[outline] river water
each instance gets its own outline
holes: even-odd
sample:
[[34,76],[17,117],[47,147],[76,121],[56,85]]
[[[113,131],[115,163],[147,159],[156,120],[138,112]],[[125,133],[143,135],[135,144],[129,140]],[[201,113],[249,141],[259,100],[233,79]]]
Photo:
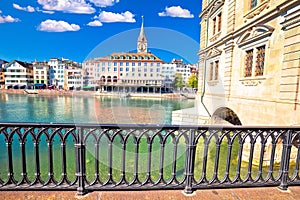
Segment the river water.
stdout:
[[[130,98],[115,98],[87,96],[56,96],[50,95],[46,96],[21,94],[0,94],[0,122],[21,122],[86,123],[131,124],[171,124],[172,120],[172,111],[192,107],[194,106],[194,101],[182,100],[144,99]],[[22,166],[20,143],[18,135],[14,133],[12,141],[12,157],[14,176],[18,181],[21,180]],[[0,133],[0,180],[4,181],[8,181],[8,153],[4,134]],[[26,162],[28,176],[32,181],[35,176],[35,163],[33,137],[29,134],[26,138]],[[46,136],[42,135],[39,140],[39,149],[41,176],[46,181],[48,177],[48,148]],[[53,160],[55,180],[60,180],[62,172],[61,144],[57,134],[53,139]],[[75,179],[75,153],[74,142],[71,135],[66,144],[68,178]],[[106,138],[102,138],[101,143],[100,170],[104,177],[107,170],[107,151],[108,147]],[[94,156],[89,151],[86,155],[86,169],[91,178],[94,176]],[[134,144],[129,140],[127,150],[127,156],[128,164],[126,169],[133,169],[134,157],[130,156],[130,152],[134,152]],[[153,143],[153,152],[159,152],[154,149],[160,149],[160,144],[158,138]],[[114,141],[114,152],[120,151],[120,141]],[[140,152],[147,151],[148,147],[145,141],[140,146]],[[153,153],[154,157],[153,163],[157,164],[157,170],[160,156]],[[185,145],[178,149],[178,155],[185,155]],[[120,161],[120,157],[121,153],[114,153],[113,159]],[[185,161],[184,160],[177,164],[182,171]],[[93,141],[90,140],[92,148],[94,145]],[[170,159],[173,156],[171,152]],[[144,160],[148,159],[140,157]],[[172,169],[169,169],[170,174]]]
[[81,123],[136,124],[171,124],[172,120],[172,111],[192,107],[194,106],[194,101],[188,100],[156,99],[120,98],[85,96],[49,96],[18,94],[2,94],[0,96],[0,122],[37,122],[70,123]]

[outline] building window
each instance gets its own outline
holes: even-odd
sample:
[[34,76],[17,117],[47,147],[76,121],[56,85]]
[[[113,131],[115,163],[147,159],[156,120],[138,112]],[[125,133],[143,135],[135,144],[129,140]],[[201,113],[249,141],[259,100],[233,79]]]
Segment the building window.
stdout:
[[252,9],[257,6],[257,0],[250,0],[250,9]]
[[218,32],[222,31],[221,30],[222,18],[222,13],[220,13],[217,18],[218,18]]
[[216,18],[214,18],[213,21],[213,35],[215,35],[216,31]]
[[253,58],[253,50],[248,50],[247,52],[246,50],[245,62],[244,77],[250,77],[252,76],[252,72]]
[[255,71],[255,75],[258,76],[262,76],[264,71],[264,67],[265,55],[265,46],[260,46],[262,47],[258,47],[257,50],[256,62]]
[[214,76],[215,80],[218,80],[219,66],[219,61],[215,61],[215,65]]
[[212,81],[213,79],[213,63],[210,63],[209,74],[209,79],[207,80]]
[[263,76],[264,74],[265,56],[265,46],[266,45],[262,46],[252,49],[246,51],[245,60],[244,77],[251,77],[254,73],[254,76]]
[[208,80],[211,81],[216,81],[218,80],[219,68],[219,62],[218,60],[210,63],[209,73]]
[[212,35],[214,35],[220,32],[222,27],[222,14],[221,11],[218,15],[213,18],[212,19]]

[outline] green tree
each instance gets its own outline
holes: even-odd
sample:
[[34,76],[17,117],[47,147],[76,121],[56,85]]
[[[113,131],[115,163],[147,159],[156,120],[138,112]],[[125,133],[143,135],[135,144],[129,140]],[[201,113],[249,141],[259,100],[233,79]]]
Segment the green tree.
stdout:
[[184,83],[182,75],[180,73],[176,73],[175,75],[174,84],[176,88],[178,88],[182,89],[185,85],[185,83]]
[[192,74],[188,79],[188,84],[187,82],[188,87],[194,88],[198,88],[198,76],[194,74]]

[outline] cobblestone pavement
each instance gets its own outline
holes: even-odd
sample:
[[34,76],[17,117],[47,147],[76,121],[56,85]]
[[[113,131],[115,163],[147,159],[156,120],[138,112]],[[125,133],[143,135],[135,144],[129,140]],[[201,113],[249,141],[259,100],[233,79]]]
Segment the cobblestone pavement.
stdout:
[[300,186],[292,186],[294,187],[289,187],[288,191],[281,191],[275,187],[244,188],[228,189],[215,189],[199,190],[195,191],[192,195],[184,195],[182,190],[163,190],[141,191],[98,191],[90,193],[84,196],[77,196],[75,191],[5,191],[0,191],[0,199],[3,200],[68,200],[76,199],[81,200],[103,200],[136,199],[151,200],[160,199],[162,200],[167,199],[174,200],[179,199],[196,200],[245,200],[249,199],[254,200],[272,200],[280,199],[289,200],[300,200]]

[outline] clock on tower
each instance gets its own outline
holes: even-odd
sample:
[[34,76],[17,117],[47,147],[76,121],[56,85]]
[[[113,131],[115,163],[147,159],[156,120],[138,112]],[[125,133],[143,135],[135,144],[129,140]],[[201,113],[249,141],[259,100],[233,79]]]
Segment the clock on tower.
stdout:
[[140,52],[146,53],[147,51],[147,41],[144,31],[144,19],[142,15],[142,23],[140,32],[137,43],[137,51]]

